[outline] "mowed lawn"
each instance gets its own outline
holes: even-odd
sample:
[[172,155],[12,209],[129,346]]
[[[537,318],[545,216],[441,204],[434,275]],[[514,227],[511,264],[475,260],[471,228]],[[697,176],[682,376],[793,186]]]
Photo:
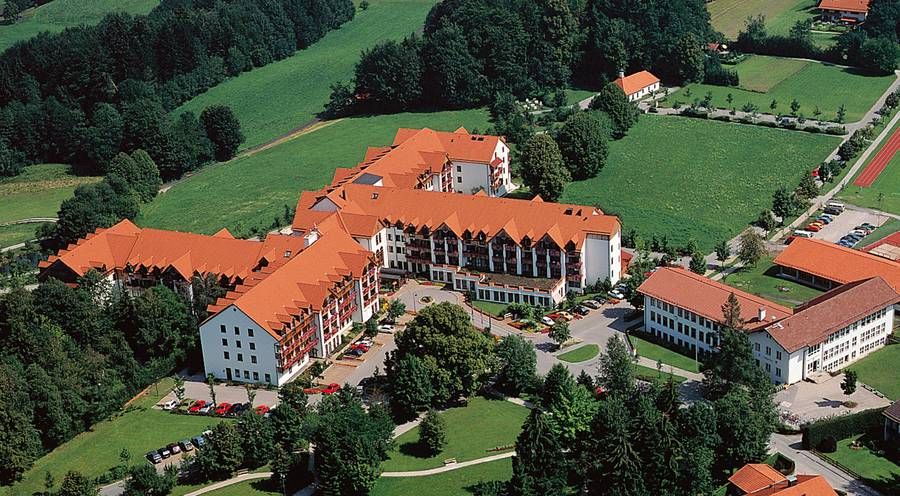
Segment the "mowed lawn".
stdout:
[[7,489],[8,496],[21,495],[43,490],[45,474],[49,471],[59,482],[69,470],[78,471],[89,477],[95,477],[120,463],[118,457],[123,447],[127,448],[132,455],[131,464],[143,463],[145,454],[164,445],[197,435],[219,421],[215,418],[172,414],[151,408],[157,401],[171,390],[172,384],[169,378],[160,382],[158,396],[152,387],[147,396],[137,401],[132,409],[94,425],[92,429],[77,436],[36,461],[32,469],[25,473],[23,480]]
[[24,11],[21,20],[14,24],[0,26],[0,51],[6,50],[10,46],[16,42],[30,38],[42,32],[59,32],[68,27],[83,25],[90,25],[98,23],[106,14],[113,12],[123,12],[133,14],[146,14],[159,4],[159,0],[54,0],[36,8]]
[[894,343],[874,352],[849,368],[857,372],[859,381],[864,383],[878,390],[890,399],[895,400],[900,400],[900,379],[895,368],[900,362],[900,345]]
[[575,363],[587,361],[595,357],[599,354],[599,346],[595,344],[588,344],[572,349],[572,350],[557,356],[558,359],[566,362]]
[[512,475],[512,463],[510,458],[476,465],[431,476],[396,478],[381,477],[370,492],[370,496],[464,496],[473,494],[473,486],[481,482],[496,481],[508,481]]
[[[858,205],[878,209],[900,215],[900,153],[897,153],[869,188],[853,185],[854,178],[849,182],[844,190],[840,193],[840,197],[849,202]],[[869,163],[877,155],[878,151],[886,145],[892,134],[888,134],[876,151],[869,156]],[[900,132],[900,120],[891,132]],[[860,175],[865,169],[868,163],[859,170]]]
[[710,14],[712,26],[733,40],[743,28],[748,17],[759,15],[765,16],[769,33],[777,34],[786,34],[792,24],[798,20],[809,17],[809,7],[816,5],[816,0],[714,0],[707,3],[707,8]]
[[735,272],[728,275],[722,282],[739,289],[765,298],[788,307],[793,307],[821,295],[822,291],[785,279],[778,277],[778,268],[774,265],[772,257],[765,257],[751,267],[744,267]]
[[441,467],[444,459],[455,458],[460,462],[482,458],[500,453],[500,451],[488,451],[494,448],[509,446],[514,444],[528,413],[528,409],[507,401],[473,396],[466,407],[452,408],[440,413],[446,424],[447,444],[442,452],[430,457],[419,443],[419,427],[414,428],[395,439],[395,447],[382,467],[384,471],[415,471]]
[[36,238],[36,231],[43,224],[39,223],[34,224],[20,224],[4,226],[0,226],[0,248],[1,248],[32,240]]
[[[867,435],[858,435],[847,439],[839,440],[837,444],[837,450],[833,453],[821,453],[825,457],[833,460],[850,469],[863,478],[864,481],[878,488],[884,488],[890,485],[892,481],[900,479],[900,467],[884,456],[873,452],[866,446],[859,449],[853,449],[849,446],[855,441],[862,438],[861,442],[865,444]],[[884,494],[897,494],[893,492]]]
[[422,28],[426,15],[436,0],[374,0],[366,11],[358,10],[354,19],[306,49],[299,51],[287,59],[256,69],[224,82],[191,100],[173,112],[190,110],[197,114],[210,104],[227,104],[233,109],[241,123],[246,140],[242,145],[247,148],[272,140],[308,123],[322,110],[330,95],[330,85],[337,81],[350,81],[361,51],[387,39],[399,39]]
[[734,237],[764,209],[770,208],[772,195],[779,186],[795,187],[804,171],[818,165],[841,141],[836,137],[714,121],[645,114],[625,138],[611,143],[607,166],[593,179],[569,183],[562,198],[564,202],[598,206],[605,211],[619,215],[623,222],[623,230],[634,229],[647,239],[652,235],[667,235],[670,245],[683,246],[690,239],[694,239],[705,253],[711,251],[716,242]]
[[638,355],[679,369],[696,373],[700,371],[697,363],[693,357],[689,357],[681,353],[643,339],[634,335],[628,336],[637,351]]
[[[839,107],[844,104],[846,112],[845,122],[856,122],[864,116],[895,79],[893,75],[875,76],[850,68],[846,68],[826,63],[755,55],[732,67],[740,75],[740,87],[730,87],[700,84],[691,84],[669,96],[663,105],[671,105],[675,102],[690,104],[695,99],[702,100],[707,93],[711,93],[713,105],[720,108],[734,107],[739,111],[747,102],[756,105],[761,113],[789,113],[792,100],[796,99],[800,105],[799,111],[808,119],[813,119],[814,110],[818,107],[821,113],[818,119],[834,121]],[[769,107],[773,99],[778,102],[774,111]],[[732,94],[733,103],[728,105],[727,94]],[[685,93],[690,90],[690,97]]]
[[367,147],[390,145],[398,127],[429,127],[439,130],[453,130],[461,126],[483,130],[488,127],[488,114],[483,109],[429,113],[406,113],[339,120],[315,131],[251,156],[212,166],[176,186],[142,208],[138,221],[139,225],[212,234],[224,226],[238,234],[246,232],[251,225],[266,226],[283,213],[284,205],[294,208],[301,191],[317,189],[329,183],[336,167],[352,167],[362,160]]
[[273,483],[268,479],[258,479],[260,480],[247,481],[232,485],[205,493],[211,496],[282,496],[280,489],[273,487]]

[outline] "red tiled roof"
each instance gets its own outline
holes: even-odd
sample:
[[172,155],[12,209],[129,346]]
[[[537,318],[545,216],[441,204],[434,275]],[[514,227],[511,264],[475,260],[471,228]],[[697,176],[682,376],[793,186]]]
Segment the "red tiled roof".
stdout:
[[613,82],[622,89],[626,96],[636,93],[643,89],[656,83],[660,82],[659,78],[647,71],[641,71],[621,78],[618,78]]
[[862,13],[867,13],[869,9],[869,0],[821,0],[818,8],[822,10],[831,10]]
[[888,407],[883,411],[883,415],[888,418],[897,423],[900,423],[900,400],[894,402]]
[[[866,246],[861,249],[862,252],[870,253],[877,248],[882,247],[900,249],[900,232],[896,232],[888,236]],[[877,255],[884,257],[883,253]]]
[[782,253],[773,261],[778,265],[794,269],[842,284],[878,276],[882,278],[896,290],[900,290],[900,264],[880,257],[820,240],[804,238],[795,238]]
[[771,486],[779,482],[786,481],[785,476],[770,466],[765,464],[747,464],[733,474],[728,480],[733,485],[745,493],[753,493]]
[[[489,239],[503,231],[516,243],[527,237],[535,242],[547,236],[562,248],[571,241],[577,248],[581,246],[589,233],[612,235],[619,232],[620,226],[617,217],[605,215],[597,208],[574,205],[491,197],[480,195],[467,195],[411,189],[402,189],[348,184],[343,187],[339,195],[329,195],[328,199],[336,204],[345,218],[349,215],[369,216],[384,223],[410,225],[420,228],[427,227],[433,231],[445,226],[459,237],[467,231],[473,235],[483,232]],[[315,204],[310,195],[301,195],[293,226],[297,230],[305,230],[314,223],[305,218],[308,211],[314,219],[320,218],[321,212],[308,210]]]
[[777,483],[772,487],[749,494],[745,496],[838,496],[835,491],[821,475],[798,475],[792,485],[789,481],[784,481]]
[[880,277],[876,277],[843,285],[805,303],[794,310],[794,314],[765,328],[766,332],[787,351],[791,353],[806,346],[814,345],[821,342],[831,334],[881,309],[900,301],[900,295]]
[[[723,319],[722,306],[727,300],[730,294],[734,294],[741,306],[741,314],[744,329],[756,330],[792,314],[792,310],[752,294],[741,291],[732,287],[681,268],[665,267],[657,270],[638,288],[639,292],[685,309],[721,324]],[[758,319],[760,307],[766,309],[766,317],[763,322]]]

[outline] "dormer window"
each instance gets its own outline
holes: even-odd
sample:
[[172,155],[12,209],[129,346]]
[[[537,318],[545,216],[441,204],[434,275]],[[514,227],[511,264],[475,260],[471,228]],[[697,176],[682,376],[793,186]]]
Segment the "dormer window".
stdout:
[[284,258],[290,258],[292,254],[292,251],[290,250],[286,250],[284,253]]

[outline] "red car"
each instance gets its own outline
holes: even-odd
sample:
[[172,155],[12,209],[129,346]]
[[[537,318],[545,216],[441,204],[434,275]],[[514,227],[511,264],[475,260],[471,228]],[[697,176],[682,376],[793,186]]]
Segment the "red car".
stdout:
[[340,390],[340,385],[336,383],[332,383],[327,386],[326,387],[321,389],[321,393],[324,394],[328,395],[333,394]]
[[218,404],[215,410],[215,414],[219,416],[225,416],[228,412],[232,404],[225,402]]
[[195,414],[199,413],[201,408],[205,407],[207,403],[205,400],[197,400],[191,405],[189,409],[189,413]]
[[255,413],[259,415],[264,415],[269,412],[270,408],[266,405],[260,405],[255,408]]
[[820,231],[821,227],[817,225],[811,224],[809,225],[807,225],[804,229],[811,232],[816,232]]

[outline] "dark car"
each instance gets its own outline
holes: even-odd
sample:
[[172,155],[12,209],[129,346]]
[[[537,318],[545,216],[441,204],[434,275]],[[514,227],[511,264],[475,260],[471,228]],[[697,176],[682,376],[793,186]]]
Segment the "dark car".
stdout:
[[590,309],[584,306],[576,306],[573,311],[577,314],[582,315],[587,315],[590,313]]
[[194,446],[198,448],[202,448],[205,446],[206,442],[205,438],[201,435],[202,436],[196,436],[192,438],[191,439],[192,442]]
[[157,452],[155,451],[151,451],[146,454],[147,459],[154,464],[156,464],[161,463],[162,459],[161,455]]
[[233,417],[239,416],[243,411],[243,403],[233,403],[227,411],[227,415]]
[[170,457],[172,453],[170,451],[167,447],[166,448],[162,448],[158,450],[158,452],[162,459],[166,459]]

